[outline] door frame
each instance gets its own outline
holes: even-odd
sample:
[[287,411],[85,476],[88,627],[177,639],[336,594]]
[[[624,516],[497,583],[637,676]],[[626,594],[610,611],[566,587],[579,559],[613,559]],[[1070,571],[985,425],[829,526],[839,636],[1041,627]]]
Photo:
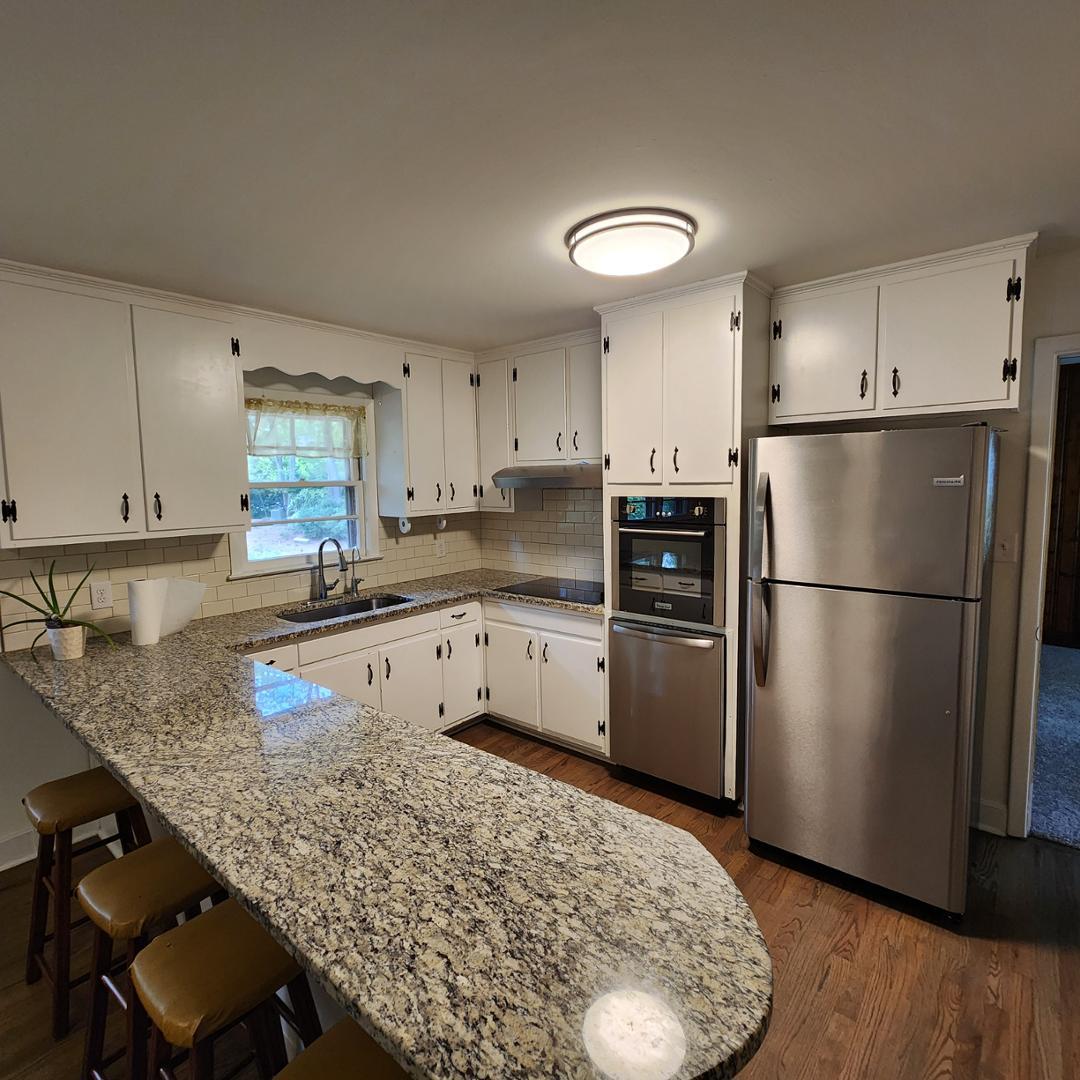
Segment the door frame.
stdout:
[[1017,636],[1017,649],[1007,822],[1007,834],[1025,838],[1030,834],[1032,788],[1039,689],[1041,635],[1050,522],[1059,371],[1062,364],[1080,360],[1080,332],[1066,335],[1036,339],[1034,346],[1026,497]]

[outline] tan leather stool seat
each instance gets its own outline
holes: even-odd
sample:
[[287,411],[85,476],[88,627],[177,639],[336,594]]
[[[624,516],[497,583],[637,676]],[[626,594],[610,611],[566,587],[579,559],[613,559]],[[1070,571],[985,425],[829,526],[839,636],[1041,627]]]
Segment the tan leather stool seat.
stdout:
[[152,1022],[172,1046],[190,1048],[251,1012],[279,989],[301,973],[298,964],[231,898],[196,918],[156,938],[138,954],[130,967],[132,982]]
[[136,799],[102,766],[40,785],[24,796],[23,803],[34,827],[39,834],[50,835],[69,830],[91,821],[136,806]]
[[348,1080],[355,1077],[359,1080],[398,1080],[409,1075],[376,1042],[350,1019],[341,1021],[300,1054],[277,1076],[277,1080]]
[[94,923],[115,941],[127,941],[147,934],[158,924],[197,904],[218,889],[217,883],[173,838],[168,837],[159,839],[91,872],[80,881],[76,891],[82,908]]

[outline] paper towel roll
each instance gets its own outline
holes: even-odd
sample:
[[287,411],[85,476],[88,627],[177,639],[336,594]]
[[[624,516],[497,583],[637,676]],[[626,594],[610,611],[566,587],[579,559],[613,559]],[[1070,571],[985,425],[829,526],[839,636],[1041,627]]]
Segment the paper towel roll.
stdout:
[[168,579],[130,581],[128,590],[131,622],[131,637],[133,645],[151,645],[159,642],[168,586]]

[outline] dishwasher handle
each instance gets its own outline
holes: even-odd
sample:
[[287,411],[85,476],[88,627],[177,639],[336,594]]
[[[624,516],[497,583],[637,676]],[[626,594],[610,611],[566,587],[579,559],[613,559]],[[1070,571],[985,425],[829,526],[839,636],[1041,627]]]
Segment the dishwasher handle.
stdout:
[[659,627],[653,627],[647,630],[636,626],[613,622],[610,627],[614,633],[635,637],[666,644],[684,647],[703,649],[713,649],[717,642],[717,638],[688,636],[680,632]]

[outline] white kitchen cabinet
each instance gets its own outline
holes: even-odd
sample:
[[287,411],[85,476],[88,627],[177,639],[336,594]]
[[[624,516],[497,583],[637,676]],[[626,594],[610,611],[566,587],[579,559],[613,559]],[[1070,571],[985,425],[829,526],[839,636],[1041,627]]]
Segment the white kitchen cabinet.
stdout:
[[601,423],[602,404],[601,391],[602,378],[601,365],[601,347],[599,341],[570,346],[567,351],[567,361],[569,390],[568,455],[571,460],[600,460],[602,452]]
[[539,638],[540,658],[540,728],[544,733],[598,748],[604,747],[604,674],[601,665],[602,647],[600,642],[557,633],[541,633]]
[[663,475],[671,484],[702,484],[729,483],[732,478],[733,454],[739,442],[734,438],[735,350],[735,295],[672,306],[663,312]]
[[446,510],[442,373],[442,362],[436,357],[408,354],[406,360],[408,374],[406,382],[409,485],[409,508],[411,512],[440,511]]
[[1006,298],[1006,283],[1015,277],[1015,259],[1007,258],[882,284],[880,304],[880,373],[882,406],[887,410],[949,405],[955,406],[1006,407],[1015,396],[1017,381],[1010,377],[1014,357],[1019,365],[1020,347],[1013,345],[1014,304]]
[[484,661],[482,645],[482,634],[479,621],[442,631],[442,671],[444,714],[443,722],[447,724],[458,722],[482,711],[484,676]]
[[475,375],[472,362],[443,358],[442,363],[443,424],[444,437],[445,483],[443,503],[446,509],[474,509],[478,503],[477,414]]
[[251,660],[289,672],[293,672],[299,666],[298,653],[298,646],[294,643],[252,652],[247,654]]
[[443,726],[442,635],[436,631],[407,639],[382,647],[379,652],[382,701],[382,710],[434,730]]
[[874,410],[877,354],[878,285],[874,285],[791,298],[774,304],[771,340],[771,379],[770,394],[773,416],[778,419],[827,414],[855,414]]
[[234,352],[239,352],[229,322],[135,305],[132,310],[147,523],[149,531],[165,531],[243,528],[249,523],[242,382]]
[[514,395],[515,445],[515,458],[518,463],[566,460],[567,452],[567,412],[566,349],[558,348],[535,353],[516,356],[513,361],[512,379]]
[[28,285],[0,282],[0,420],[2,424],[4,471],[4,539],[14,543],[137,533],[145,529],[130,314],[127,303]]
[[306,665],[300,669],[299,675],[307,681],[326,687],[344,696],[378,709],[382,707],[381,688],[381,669],[379,652],[374,650],[363,652],[356,652]]
[[605,328],[605,400],[606,426],[605,464],[609,483],[661,484],[663,480],[662,396],[663,392],[663,312],[649,311],[644,313],[621,313],[608,319]]
[[487,708],[490,712],[531,728],[539,727],[538,648],[538,633],[525,627],[485,621],[487,686],[488,690]]
[[506,357],[479,362],[477,369],[479,384],[477,392],[477,422],[478,428],[480,505],[482,509],[508,512],[513,510],[513,492],[505,488],[496,488],[492,479],[494,473],[510,465],[511,461],[508,364]]

